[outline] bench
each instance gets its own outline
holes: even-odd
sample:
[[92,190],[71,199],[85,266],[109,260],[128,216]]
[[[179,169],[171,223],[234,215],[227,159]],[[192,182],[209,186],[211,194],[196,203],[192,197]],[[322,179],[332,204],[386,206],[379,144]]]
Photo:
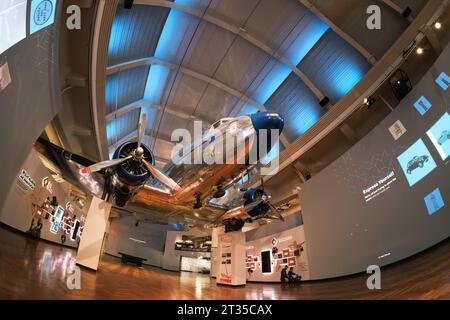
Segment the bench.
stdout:
[[121,262],[125,264],[130,263],[134,264],[138,267],[142,267],[144,261],[148,260],[146,259],[134,256],[120,252],[117,253],[120,255],[121,255]]

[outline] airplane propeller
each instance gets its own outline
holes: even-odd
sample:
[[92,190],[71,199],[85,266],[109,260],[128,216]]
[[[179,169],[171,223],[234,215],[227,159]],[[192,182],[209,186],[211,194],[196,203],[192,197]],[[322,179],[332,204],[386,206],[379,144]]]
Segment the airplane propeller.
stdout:
[[133,151],[131,155],[123,158],[102,161],[89,166],[82,169],[82,174],[87,174],[99,171],[108,168],[117,166],[125,162],[130,160],[137,161],[143,164],[153,177],[154,177],[172,190],[179,192],[184,191],[176,182],[156,168],[151,163],[144,159],[144,150],[141,146],[142,140],[143,135],[145,131],[147,117],[145,112],[142,116],[139,122],[138,127],[138,139],[137,148]]

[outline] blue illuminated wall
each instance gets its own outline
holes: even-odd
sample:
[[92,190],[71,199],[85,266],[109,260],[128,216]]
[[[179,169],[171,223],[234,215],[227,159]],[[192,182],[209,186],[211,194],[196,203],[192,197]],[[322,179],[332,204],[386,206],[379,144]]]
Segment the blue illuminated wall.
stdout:
[[112,26],[108,51],[108,65],[113,65],[128,61],[150,57],[154,55],[157,42],[170,9],[155,6],[139,5],[134,4],[132,10],[127,9],[119,5]]
[[367,71],[371,68],[371,64],[354,48],[332,30],[328,30],[318,43],[298,66],[319,89],[334,103],[338,101],[344,96],[363,78]]
[[302,135],[327,111],[319,105],[317,98],[301,80],[295,74],[291,74],[286,81],[269,100],[266,104],[266,106],[269,110],[279,112],[282,116],[286,117],[285,126],[283,133],[290,142],[294,141],[298,136]]

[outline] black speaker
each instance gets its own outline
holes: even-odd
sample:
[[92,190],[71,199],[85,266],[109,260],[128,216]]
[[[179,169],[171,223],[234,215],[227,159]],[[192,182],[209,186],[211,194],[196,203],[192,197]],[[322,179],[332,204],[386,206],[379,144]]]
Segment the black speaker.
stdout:
[[403,99],[412,89],[412,84],[407,74],[403,70],[399,69],[390,77],[389,81],[392,89],[395,96],[399,101]]
[[319,103],[321,107],[325,107],[330,101],[331,100],[327,97],[325,97],[320,101],[319,102]]
[[134,0],[124,0],[124,8],[127,9],[131,9],[133,5]]
[[407,7],[406,7],[403,12],[402,15],[404,18],[408,18],[412,12],[411,8]]

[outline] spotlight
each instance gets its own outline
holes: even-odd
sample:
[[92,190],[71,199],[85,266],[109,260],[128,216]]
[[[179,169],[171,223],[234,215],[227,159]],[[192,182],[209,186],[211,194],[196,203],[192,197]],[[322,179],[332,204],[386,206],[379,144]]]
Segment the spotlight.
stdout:
[[369,98],[365,98],[364,100],[364,104],[369,108],[374,104],[376,100],[374,98],[370,97]]
[[441,29],[442,25],[439,21],[436,21],[434,25],[435,28],[437,29]]
[[423,54],[424,51],[423,48],[419,47],[416,49],[416,53],[419,55]]

